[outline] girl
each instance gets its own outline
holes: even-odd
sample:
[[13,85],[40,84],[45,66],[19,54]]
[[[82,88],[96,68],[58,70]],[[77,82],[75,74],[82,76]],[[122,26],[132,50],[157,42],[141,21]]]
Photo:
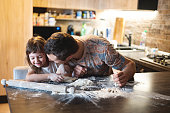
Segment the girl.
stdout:
[[69,79],[72,75],[69,66],[67,65],[60,64],[60,65],[53,62],[49,61],[45,53],[44,52],[44,46],[46,42],[47,41],[43,38],[39,36],[37,36],[28,40],[26,47],[26,53],[27,61],[30,67],[26,76],[26,80],[29,81],[44,81],[48,80],[60,82],[64,80],[66,78],[63,76],[69,76]]

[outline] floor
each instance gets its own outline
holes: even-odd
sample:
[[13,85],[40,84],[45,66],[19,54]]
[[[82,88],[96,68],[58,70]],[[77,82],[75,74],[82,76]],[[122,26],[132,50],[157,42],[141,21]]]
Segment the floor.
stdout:
[[0,103],[0,113],[10,113],[9,107],[8,103]]

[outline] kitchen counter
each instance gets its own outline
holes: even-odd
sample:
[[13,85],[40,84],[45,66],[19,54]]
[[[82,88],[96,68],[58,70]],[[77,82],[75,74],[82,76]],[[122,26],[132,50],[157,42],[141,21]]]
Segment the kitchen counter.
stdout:
[[[153,72],[151,73],[136,73],[134,77],[134,85],[130,87],[124,87],[128,89],[128,91],[126,90],[122,91],[119,96],[111,96],[108,98],[102,98],[99,100],[91,101],[87,101],[81,97],[74,98],[74,99],[69,101],[65,101],[68,99],[70,99],[63,96],[59,96],[58,94],[52,94],[47,92],[39,91],[33,91],[26,89],[19,89],[7,87],[8,96],[11,110],[12,112],[10,113],[66,113],[119,113],[169,113],[170,107],[170,72]],[[61,102],[62,99],[66,100]],[[117,93],[115,92],[109,92],[112,93]]]
[[168,71],[170,71],[170,67],[168,66],[164,66],[160,64],[154,65],[156,64],[145,61],[140,59],[143,58],[147,58],[144,51],[138,50],[117,50],[119,53],[128,58],[134,61],[135,61],[135,63],[143,66],[147,68],[150,68],[159,72]]

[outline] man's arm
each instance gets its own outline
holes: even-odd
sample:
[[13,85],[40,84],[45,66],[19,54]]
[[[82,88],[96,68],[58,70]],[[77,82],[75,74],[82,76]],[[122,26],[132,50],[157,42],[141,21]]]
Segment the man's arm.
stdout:
[[121,87],[125,85],[127,82],[129,80],[133,77],[136,71],[136,67],[135,63],[131,60],[127,58],[125,58],[125,61],[123,65],[122,71],[114,69],[113,70],[113,74],[114,72],[113,77],[114,81]]

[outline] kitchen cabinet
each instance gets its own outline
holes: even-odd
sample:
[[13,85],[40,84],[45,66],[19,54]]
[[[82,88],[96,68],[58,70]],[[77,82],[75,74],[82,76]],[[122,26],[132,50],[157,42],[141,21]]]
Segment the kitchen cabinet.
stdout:
[[158,2],[158,0],[138,0],[138,9],[145,10],[157,10]]
[[98,3],[99,6],[98,9],[115,9],[130,10],[136,10],[137,8],[137,6],[138,0],[99,0]]
[[[32,0],[1,0],[0,3],[0,15],[1,13],[0,20],[0,35],[1,33],[0,42],[0,50],[1,54],[0,59],[0,80],[3,79],[13,79],[13,69],[16,65],[17,66],[25,65],[25,49],[27,40],[32,37]],[[6,94],[4,89],[1,84],[0,87],[0,96]]]
[[68,0],[66,3],[66,7],[64,8],[73,9],[92,9],[90,10],[94,9],[97,9],[98,7],[98,1],[100,0]]
[[66,0],[33,0],[33,7],[45,7],[58,8],[65,8],[65,6]]
[[33,0],[33,7],[43,7],[56,8],[71,9],[97,9],[98,5],[96,3],[99,1],[97,0]]
[[136,10],[137,8],[137,6],[138,0],[33,0],[33,6],[36,7],[44,7],[55,8],[72,9],[87,9],[91,10],[98,9],[115,9],[132,10]]
[[137,6],[138,0],[123,0],[122,3],[122,8],[120,9],[127,10],[136,10],[137,8]]
[[33,0],[33,6],[36,7],[46,7],[55,8],[72,9],[104,9],[111,9],[128,10],[135,10],[139,9],[144,10],[157,10],[158,2],[158,0]]
[[136,71],[137,73],[150,72],[160,72],[158,70],[151,68],[153,67],[147,67],[149,66],[142,65],[139,63],[135,62],[136,66]]

